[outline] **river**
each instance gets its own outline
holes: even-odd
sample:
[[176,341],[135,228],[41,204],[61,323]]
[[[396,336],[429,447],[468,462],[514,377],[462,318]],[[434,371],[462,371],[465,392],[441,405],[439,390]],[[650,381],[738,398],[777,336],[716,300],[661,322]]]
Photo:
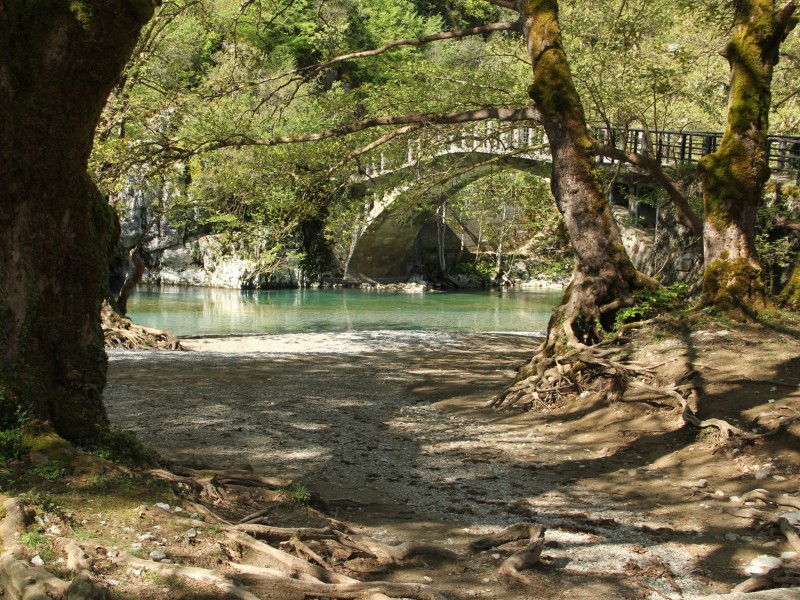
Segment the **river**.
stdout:
[[129,301],[129,314],[136,323],[155,328],[168,330],[180,336],[214,336],[260,334],[287,334],[392,331],[481,332],[541,332],[546,329],[549,317],[563,295],[561,289],[507,289],[483,291],[428,293],[412,293],[350,289],[318,289],[247,291],[224,289],[162,286],[140,288]]

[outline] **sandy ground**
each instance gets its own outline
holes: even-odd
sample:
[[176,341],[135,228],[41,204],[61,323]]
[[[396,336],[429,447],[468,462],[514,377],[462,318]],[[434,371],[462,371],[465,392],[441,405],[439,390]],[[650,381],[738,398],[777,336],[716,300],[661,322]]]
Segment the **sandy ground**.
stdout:
[[[731,499],[757,487],[776,493],[800,493],[800,427],[794,425],[785,433],[745,448],[721,447],[714,433],[685,428],[668,400],[634,396],[613,404],[590,394],[563,407],[529,412],[494,412],[483,405],[512,380],[515,369],[532,355],[537,339],[524,335],[373,332],[188,339],[184,345],[197,352],[179,353],[112,351],[106,399],[111,421],[130,429],[170,459],[219,467],[249,465],[263,474],[292,477],[328,500],[333,514],[386,541],[427,540],[453,544],[525,519],[548,527],[542,565],[531,573],[531,585],[514,588],[493,573],[506,551],[488,551],[461,565],[417,565],[394,575],[399,581],[426,579],[453,598],[686,598],[726,590],[747,577],[743,569],[756,554],[779,555],[790,548],[776,530],[753,531],[750,522],[728,515]],[[638,350],[639,357],[665,364],[688,353],[705,379],[704,412],[733,419],[746,426],[757,415],[767,429],[800,408],[800,342],[793,334],[728,330],[716,325],[687,334],[686,340],[647,338]]]

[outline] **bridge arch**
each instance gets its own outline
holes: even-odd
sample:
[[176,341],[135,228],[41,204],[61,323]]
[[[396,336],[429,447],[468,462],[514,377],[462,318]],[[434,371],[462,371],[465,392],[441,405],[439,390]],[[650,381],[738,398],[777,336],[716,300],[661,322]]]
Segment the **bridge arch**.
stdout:
[[[411,274],[409,264],[415,242],[423,229],[433,219],[430,211],[423,210],[409,217],[395,201],[411,188],[405,178],[411,170],[440,161],[462,161],[465,167],[463,173],[448,181],[447,185],[428,190],[433,198],[457,193],[467,185],[485,176],[495,167],[527,171],[548,179],[551,173],[551,158],[543,130],[537,126],[527,126],[501,131],[498,124],[490,122],[475,127],[474,134],[443,140],[435,151],[427,153],[425,162],[419,159],[420,153],[414,142],[409,142],[406,155],[393,161],[382,155],[366,169],[366,176],[355,183],[365,195],[372,188],[385,187],[386,191],[372,203],[358,232],[356,242],[348,260],[345,275],[383,282],[405,282]],[[622,150],[654,156],[664,166],[695,163],[704,155],[715,150],[723,134],[717,132],[651,131],[623,128],[596,127],[593,132],[598,140]],[[767,140],[767,157],[774,177],[800,180],[800,136],[769,136]],[[616,161],[599,157],[598,164],[607,167],[617,166]],[[639,173],[635,179],[647,178]],[[646,215],[652,220],[658,216]]]
[[[425,237],[431,235],[430,227],[434,227],[435,215],[429,207],[409,215],[401,198],[404,192],[409,191],[410,186],[406,185],[387,190],[375,203],[363,225],[348,263],[346,276],[376,281],[380,283],[395,283],[407,281],[412,274],[412,265],[416,245],[424,242]],[[470,184],[487,176],[501,168],[523,171],[544,178],[550,178],[551,168],[550,162],[520,158],[509,158],[498,161],[495,155],[471,155],[468,168],[448,181],[446,185],[434,186],[425,192],[431,199],[431,205],[436,200],[453,197]],[[444,232],[447,247],[461,246],[461,238],[448,227]]]

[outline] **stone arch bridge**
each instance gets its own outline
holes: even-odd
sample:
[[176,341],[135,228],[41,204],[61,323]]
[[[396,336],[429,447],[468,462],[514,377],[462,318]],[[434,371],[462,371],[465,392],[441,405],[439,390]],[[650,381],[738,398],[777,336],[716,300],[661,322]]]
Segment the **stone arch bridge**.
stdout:
[[[445,139],[434,148],[422,148],[419,141],[409,141],[405,153],[392,155],[382,154],[366,167],[365,174],[353,184],[357,194],[372,195],[372,201],[365,205],[365,216],[357,230],[354,243],[345,264],[345,276],[390,283],[407,281],[410,275],[410,263],[416,245],[431,234],[432,211],[424,209],[412,214],[398,207],[397,199],[411,188],[408,174],[441,164],[455,165],[455,175],[444,184],[428,188],[425,193],[433,197],[455,194],[470,183],[499,168],[524,170],[548,179],[551,171],[551,158],[545,134],[541,127],[526,126],[509,128],[507,124],[489,121],[478,125],[469,133]],[[595,127],[594,134],[599,141],[627,151],[653,156],[664,166],[696,163],[701,157],[715,151],[723,135],[718,132],[661,131]],[[800,136],[768,136],[768,160],[773,177],[800,180]],[[653,187],[644,176],[629,171],[621,184],[626,194],[612,193],[610,200],[626,204],[632,215],[647,225],[655,225],[656,210],[635,200],[641,188]],[[612,159],[598,158],[599,166],[610,168],[617,165]],[[445,233],[452,243],[462,243],[451,230]]]

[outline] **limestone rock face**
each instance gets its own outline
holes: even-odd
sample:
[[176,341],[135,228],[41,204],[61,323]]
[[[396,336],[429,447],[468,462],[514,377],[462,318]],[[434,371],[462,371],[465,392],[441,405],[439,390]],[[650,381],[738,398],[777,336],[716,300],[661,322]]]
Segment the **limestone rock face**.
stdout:
[[131,249],[140,245],[145,265],[142,283],[235,288],[298,287],[303,282],[303,273],[299,264],[291,264],[268,275],[259,263],[259,245],[256,239],[253,248],[243,249],[224,244],[218,235],[204,235],[193,219],[177,225],[165,216],[169,207],[175,206],[183,191],[172,181],[157,186],[144,183],[131,177],[130,185],[118,197],[118,206],[122,209],[119,259],[114,268],[120,282],[132,268],[128,256]]
[[637,224],[631,217],[627,209],[619,206],[613,206],[612,210],[619,227],[624,247],[635,267],[648,275],[658,277],[661,282],[665,284],[680,282],[694,283],[699,281],[703,266],[702,247],[699,241],[678,232],[670,216],[659,218],[658,229]]

